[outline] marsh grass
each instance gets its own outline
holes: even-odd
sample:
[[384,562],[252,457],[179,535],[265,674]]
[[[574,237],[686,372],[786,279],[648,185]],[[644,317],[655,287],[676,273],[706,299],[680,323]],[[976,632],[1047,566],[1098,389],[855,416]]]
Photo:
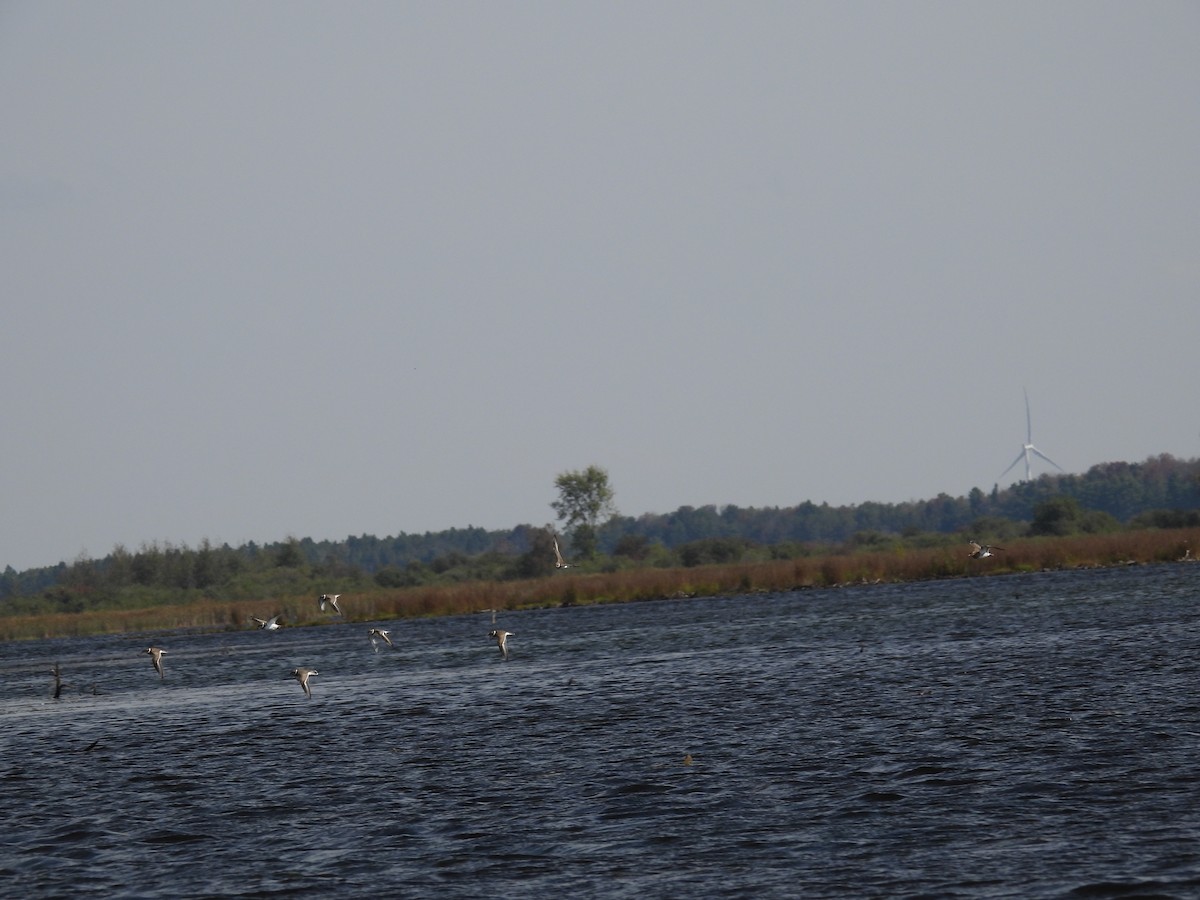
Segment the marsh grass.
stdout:
[[[388,589],[378,588],[345,595],[341,601],[346,620],[362,622],[546,607],[840,587],[859,584],[892,583],[1066,569],[1177,561],[1200,550],[1200,529],[1147,530],[1081,536],[1028,538],[1006,542],[1004,550],[985,560],[969,560],[965,544],[927,548],[901,547],[756,562],[743,562],[681,568],[643,568],[596,573],[562,574],[522,581],[482,581]],[[272,600],[203,599],[174,605],[0,617],[0,641],[185,629],[209,631],[237,630],[255,626],[250,616],[266,619],[279,614],[285,627],[309,626],[341,620],[320,611],[311,592]]]

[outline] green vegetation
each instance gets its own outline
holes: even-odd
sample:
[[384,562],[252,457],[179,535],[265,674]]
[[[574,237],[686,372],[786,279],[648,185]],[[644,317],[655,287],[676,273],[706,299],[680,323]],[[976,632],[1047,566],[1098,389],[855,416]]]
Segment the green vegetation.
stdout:
[[[509,608],[944,577],[1074,566],[1174,560],[1200,551],[1200,463],[1160,456],[1139,464],[1114,463],[1095,467],[1084,476],[1048,476],[987,495],[976,489],[967,497],[834,508],[807,503],[787,509],[681,508],[674,513],[630,518],[616,515],[606,471],[597,467],[559,475],[560,499],[551,506],[572,530],[572,550],[579,565],[567,573],[554,571],[550,527],[525,525],[494,533],[477,528],[383,538],[364,535],[335,543],[293,538],[272,545],[144,545],[134,553],[120,546],[107,556],[18,573],[9,568],[0,577],[0,638],[180,627],[243,628],[249,616],[282,613],[288,626],[319,621],[314,598],[325,590],[353,596],[353,619],[466,612],[487,607]],[[982,566],[966,564],[963,549],[968,537],[1002,545],[1008,552]]]

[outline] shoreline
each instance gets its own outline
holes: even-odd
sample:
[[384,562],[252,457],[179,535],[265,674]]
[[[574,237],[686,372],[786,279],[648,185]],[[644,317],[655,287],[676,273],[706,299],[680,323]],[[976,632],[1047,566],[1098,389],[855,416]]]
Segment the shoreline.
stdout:
[[[509,610],[830,589],[877,584],[898,584],[937,580],[1161,563],[1186,565],[1197,560],[1189,548],[1200,545],[1200,529],[1147,530],[1103,534],[1014,540],[1004,552],[982,561],[968,558],[966,548],[898,549],[678,568],[636,568],[577,574],[559,573],[532,580],[467,582],[348,592],[342,603],[345,615],[337,621],[367,622]],[[0,641],[11,641],[185,630],[208,632],[246,630],[253,616],[279,615],[287,627],[316,627],[329,618],[318,615],[315,588],[311,594],[256,600],[205,599],[178,605],[153,605],[130,609],[101,609],[67,613],[0,616]]]

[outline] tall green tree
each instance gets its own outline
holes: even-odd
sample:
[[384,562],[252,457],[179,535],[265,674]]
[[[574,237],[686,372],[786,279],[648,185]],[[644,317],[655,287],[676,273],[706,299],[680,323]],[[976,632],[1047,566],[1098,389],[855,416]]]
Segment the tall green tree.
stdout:
[[577,555],[587,558],[594,556],[596,548],[596,530],[598,525],[618,515],[614,502],[614,491],[610,485],[607,470],[595,465],[590,465],[582,471],[567,471],[558,475],[555,482],[560,497],[550,504],[570,535],[572,546]]

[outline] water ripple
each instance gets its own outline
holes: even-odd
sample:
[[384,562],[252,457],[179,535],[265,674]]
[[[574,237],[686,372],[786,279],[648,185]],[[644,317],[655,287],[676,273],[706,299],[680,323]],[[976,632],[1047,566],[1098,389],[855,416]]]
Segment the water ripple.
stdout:
[[[373,654],[364,624],[222,635],[163,634],[0,645],[6,699],[0,709],[0,803],[11,819],[0,845],[0,871],[31,897],[244,897],[582,895],[599,898],[706,896],[1187,897],[1200,889],[1200,816],[1193,794],[1200,765],[1198,582],[1170,565],[923,584],[502,614],[514,637],[509,662],[501,660],[480,616],[378,623],[402,638],[398,653]],[[172,650],[166,680],[161,683],[141,652],[149,639]],[[48,668],[57,660],[77,688],[52,701]],[[309,701],[288,673],[300,664],[320,669]]]

